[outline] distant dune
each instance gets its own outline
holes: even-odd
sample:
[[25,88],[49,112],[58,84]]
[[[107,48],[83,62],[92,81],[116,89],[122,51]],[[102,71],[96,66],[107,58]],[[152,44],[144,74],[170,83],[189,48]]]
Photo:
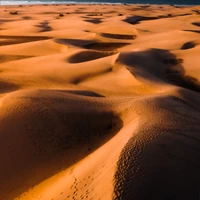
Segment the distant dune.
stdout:
[[0,6],[0,156],[1,160],[0,171],[0,200],[136,200],[198,200],[200,195],[200,58],[200,6],[181,7],[156,5],[152,6],[136,5],[25,5],[21,6]]

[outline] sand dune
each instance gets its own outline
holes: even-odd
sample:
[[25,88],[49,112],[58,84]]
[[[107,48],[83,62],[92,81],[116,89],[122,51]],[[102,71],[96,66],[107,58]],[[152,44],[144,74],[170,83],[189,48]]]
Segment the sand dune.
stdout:
[[84,199],[93,200],[141,200],[152,199],[157,200],[166,199],[199,200],[200,164],[200,64],[199,60],[200,48],[200,34],[199,6],[182,7],[165,5],[105,5],[42,5],[0,6],[0,155],[1,159],[0,172],[0,200],[80,200]]

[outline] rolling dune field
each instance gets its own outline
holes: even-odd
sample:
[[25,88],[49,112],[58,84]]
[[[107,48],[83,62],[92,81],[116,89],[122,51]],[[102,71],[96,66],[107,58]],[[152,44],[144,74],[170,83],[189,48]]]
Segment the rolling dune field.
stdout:
[[199,200],[200,196],[200,6],[183,7],[163,5],[76,5],[42,5],[0,6],[0,156],[1,160],[0,169],[0,200],[161,200]]

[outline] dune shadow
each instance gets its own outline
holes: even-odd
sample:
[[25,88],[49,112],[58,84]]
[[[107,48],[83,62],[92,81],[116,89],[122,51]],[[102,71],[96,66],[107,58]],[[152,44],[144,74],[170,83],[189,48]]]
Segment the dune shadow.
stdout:
[[197,45],[193,42],[187,42],[183,44],[181,48],[181,50],[185,50],[190,49],[195,47]]
[[8,45],[12,45],[17,44],[31,42],[35,41],[46,40],[51,39],[51,37],[43,36],[12,36],[4,35],[0,35],[0,39],[6,39],[2,41],[1,40],[0,46]]
[[191,10],[197,14],[200,14],[200,10]]
[[195,78],[190,76],[185,75],[185,70],[182,64],[184,60],[180,58],[178,58],[168,50],[155,49],[151,49],[149,50],[140,52],[126,53],[125,54],[121,53],[117,60],[117,62],[121,62],[125,64],[127,68],[135,77],[139,76],[147,80],[154,81],[162,81],[188,89],[196,92],[200,92],[200,85],[199,81]]
[[[99,12],[96,12],[92,13],[88,13],[90,14],[84,13],[87,14],[86,17],[88,16],[89,17],[99,16],[103,16],[103,13]],[[105,13],[104,12],[104,14],[105,14]]]
[[[169,80],[174,84],[181,87],[197,92],[200,92],[200,84],[199,80],[194,77],[187,75],[186,74],[184,68],[181,64],[183,62],[185,62],[181,59],[180,59],[174,58],[176,59],[169,59],[163,60],[163,64],[164,63],[170,67],[166,69],[166,73],[168,80]],[[175,69],[174,66],[177,66],[179,67],[179,69],[176,67]],[[182,69],[181,71],[179,70]]]
[[71,63],[77,63],[86,62],[98,59],[105,57],[106,57],[116,54],[115,52],[107,52],[91,51],[81,51],[83,52],[79,52],[75,54],[68,58],[68,62]]
[[137,24],[141,21],[148,20],[152,20],[159,19],[159,17],[153,17],[139,16],[129,16],[131,17],[126,17],[123,21],[127,22],[127,23],[135,25],[133,24]]
[[55,39],[55,42],[62,44],[69,45],[67,44],[79,47],[84,47],[85,45],[92,44],[96,41],[94,40],[88,40],[74,39],[61,38]]
[[83,21],[89,22],[94,24],[98,24],[102,23],[102,20],[98,18],[94,19],[96,18],[92,19],[86,19]]
[[196,26],[200,27],[200,22],[193,22],[192,24]]
[[115,39],[118,39],[131,40],[135,39],[137,37],[135,35],[131,35],[119,34],[103,33],[99,34],[104,37]]
[[123,42],[102,42],[95,40],[89,40],[71,39],[67,39],[62,38],[54,40],[58,43],[68,45],[68,44],[79,47],[87,49],[103,51],[115,51],[119,48],[123,47],[130,44],[131,43]]
[[176,84],[177,85],[182,87],[193,91],[200,92],[200,81],[194,77],[187,75],[185,75],[181,73],[178,71],[172,69],[171,71],[170,69],[165,72],[169,75],[169,80]]
[[[15,91],[19,89],[19,86],[18,86],[14,84],[9,82],[3,81],[0,80],[0,94],[2,94]],[[1,74],[1,70],[0,72]]]
[[[104,96],[95,92],[86,90],[61,90],[61,92],[64,92],[73,94],[82,96],[91,97],[104,97]],[[57,91],[59,91],[58,89]]]
[[155,20],[167,18],[171,18],[175,17],[186,16],[191,15],[191,13],[187,13],[175,15],[173,15],[169,13],[169,14],[155,16],[151,17],[143,16],[136,15],[127,17],[122,21],[124,21],[130,24],[135,25],[133,24],[138,24],[142,21]]
[[[118,61],[127,65],[127,69],[137,78],[137,74],[144,79],[154,81],[155,77],[168,83],[179,86],[181,96],[170,94],[160,97],[154,97],[148,100],[150,105],[156,103],[156,110],[150,106],[146,106],[144,110],[144,116],[149,108],[154,110],[153,114],[148,115],[149,125],[145,125],[145,130],[142,126],[134,136],[133,135],[122,150],[119,159],[117,163],[117,167],[114,178],[114,189],[113,200],[120,200],[124,199],[129,200],[141,200],[150,199],[155,200],[182,199],[186,200],[188,199],[195,200],[199,198],[200,165],[199,154],[200,150],[199,146],[200,142],[199,132],[200,108],[198,103],[199,97],[200,87],[200,82],[193,77],[187,76],[183,64],[185,60],[178,58],[168,50],[154,49],[145,51],[129,53],[119,56]],[[161,118],[157,115],[161,114]],[[140,117],[142,118],[142,111]]]
[[[155,99],[160,113],[165,112],[168,114],[163,119],[163,123],[156,122],[153,120],[149,119],[153,124],[149,123],[145,130],[141,128],[139,132],[129,140],[122,151],[119,159],[117,163],[117,169],[114,177],[115,181],[114,188],[113,200],[133,200],[143,200],[147,199],[154,200],[167,200],[171,199],[196,200],[199,198],[200,165],[199,156],[199,150],[200,139],[198,134],[200,130],[198,124],[197,124],[200,119],[199,111],[192,108],[193,101],[189,103],[188,102],[171,96]],[[159,121],[156,116],[158,114],[155,112],[152,117]],[[170,124],[179,124],[179,126],[170,126]],[[188,125],[184,126],[185,122]]]
[[[73,165],[87,156],[103,145],[118,133],[123,126],[123,121],[111,108],[109,109],[107,103],[97,99],[93,100],[97,96],[102,96],[89,91],[50,90],[43,90],[42,93],[47,92],[47,96],[20,96],[18,99],[29,102],[30,109],[22,109],[21,114],[27,118],[37,116],[34,120],[24,122],[23,120],[17,122],[12,120],[12,124],[19,123],[23,129],[28,139],[28,145],[32,146],[34,151],[33,153],[37,155],[32,162],[21,168],[21,160],[16,159],[15,168],[11,171],[8,170],[9,176],[16,177],[16,180],[25,182],[23,189],[18,189],[16,196],[22,193],[30,188],[30,184],[25,184],[31,181],[31,186],[37,185],[47,178],[52,176]],[[15,158],[21,158],[26,159],[27,155],[30,161],[31,154],[26,154],[26,152],[19,154],[17,150],[15,153],[14,151]],[[16,141],[12,147],[22,149],[21,144]],[[91,96],[91,99],[77,98],[77,95]],[[8,178],[8,174],[4,174],[0,173],[1,180]],[[16,173],[20,167],[23,173]],[[35,173],[34,177],[30,170],[33,170],[34,169]],[[7,129],[8,132],[1,133],[1,137],[9,132]],[[30,105],[37,105],[37,108],[33,106]],[[21,133],[22,139],[24,135]],[[14,119],[17,116],[13,115]],[[11,155],[11,160],[14,159]]]
[[[155,97],[149,100],[149,105],[151,102],[156,103],[156,108],[153,113],[149,115],[149,121],[145,126],[144,130],[142,126],[137,134],[133,135],[122,150],[119,159],[117,163],[117,167],[114,178],[114,187],[113,200],[119,200],[123,199],[130,200],[141,200],[150,199],[155,200],[182,199],[186,200],[188,199],[195,200],[199,198],[200,164],[199,156],[200,148],[199,149],[200,140],[199,133],[200,129],[198,123],[200,119],[200,110],[199,103],[199,93],[194,92],[200,92],[200,82],[193,77],[185,75],[185,70],[182,64],[184,60],[177,57],[168,50],[155,49],[139,52],[127,53],[118,58],[118,62],[124,63],[133,75],[138,74],[147,80],[151,79],[152,75],[168,83],[182,87],[180,89],[181,98],[173,94],[160,97]],[[147,105],[144,110],[144,116],[147,109],[153,109]],[[161,119],[158,115],[161,114]]]
[[197,33],[200,33],[200,30],[182,30],[185,31]]
[[117,49],[128,45],[131,43],[113,42],[96,42],[94,43],[88,44],[84,46],[84,48],[89,49],[95,50],[106,51],[117,51]]
[[19,13],[19,11],[12,11],[8,14],[13,15],[18,15]]
[[52,31],[53,30],[51,26],[49,26],[49,22],[46,20],[42,22],[38,25],[35,26],[41,28],[40,32],[45,32]]

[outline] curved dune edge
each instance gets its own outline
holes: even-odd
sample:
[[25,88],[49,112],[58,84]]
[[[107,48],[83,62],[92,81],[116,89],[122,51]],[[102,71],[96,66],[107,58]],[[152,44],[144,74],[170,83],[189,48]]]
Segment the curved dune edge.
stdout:
[[[53,199],[59,197],[69,199],[76,198],[80,199],[85,196],[87,198],[98,198],[111,199],[113,194],[113,178],[115,171],[115,164],[117,161],[119,154],[123,147],[126,143],[128,139],[133,134],[129,130],[133,131],[137,126],[137,119],[134,119],[132,123],[127,124],[116,136],[97,150],[81,161],[75,164],[75,165],[48,179],[21,195],[14,200],[23,199],[36,199],[41,198],[45,200],[49,199]],[[113,149],[116,151],[110,152],[109,157],[107,152]],[[127,136],[125,139],[123,136],[125,133]],[[84,170],[84,173],[81,172]]]
[[0,171],[0,200],[115,200],[168,199],[195,200],[199,198],[200,167],[199,127],[200,115],[200,67],[199,57],[200,49],[199,6],[182,7],[169,5],[105,5],[43,5],[0,6],[0,156],[1,160]]

